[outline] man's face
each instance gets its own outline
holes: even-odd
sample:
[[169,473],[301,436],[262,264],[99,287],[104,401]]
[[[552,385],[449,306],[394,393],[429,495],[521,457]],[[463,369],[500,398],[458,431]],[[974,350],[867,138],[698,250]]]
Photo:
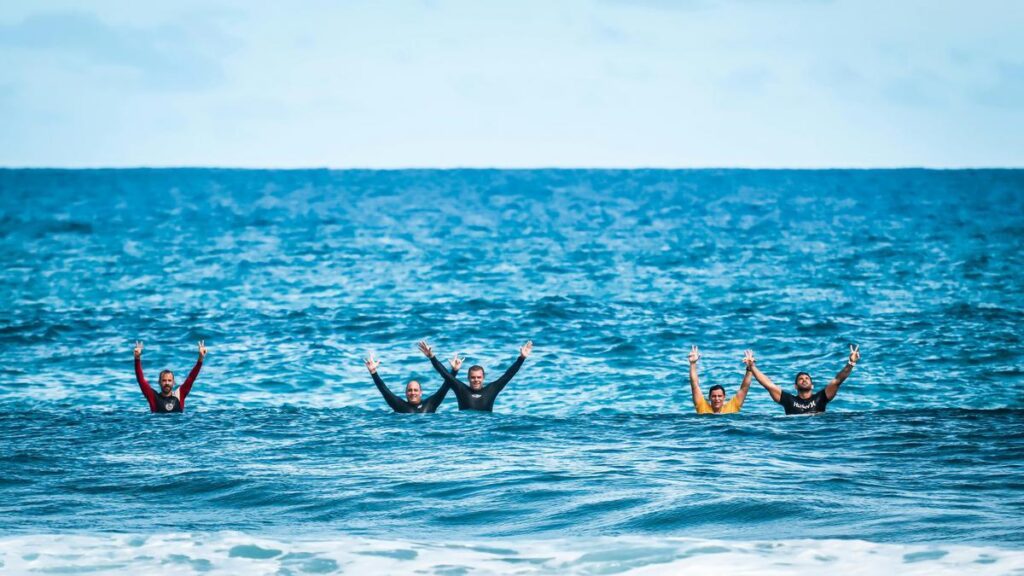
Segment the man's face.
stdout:
[[812,381],[809,375],[805,374],[801,374],[796,378],[795,385],[798,391],[809,391],[813,389]]
[[473,370],[471,369],[469,373],[469,382],[471,389],[475,390],[479,390],[483,387],[484,375],[484,371],[481,369]]
[[411,381],[407,384],[406,393],[407,400],[410,404],[417,405],[421,404],[421,385],[416,381]]
[[714,412],[720,412],[724,404],[725,400],[725,396],[724,392],[720,389],[716,389],[711,391],[709,395],[709,402],[711,407]]
[[164,373],[160,375],[159,384],[163,395],[170,395],[173,389],[174,383],[174,379],[173,374],[169,373]]

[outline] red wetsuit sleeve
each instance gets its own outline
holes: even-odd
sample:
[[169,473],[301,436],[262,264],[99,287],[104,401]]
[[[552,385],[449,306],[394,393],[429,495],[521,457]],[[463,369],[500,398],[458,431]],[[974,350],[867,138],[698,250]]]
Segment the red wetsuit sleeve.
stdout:
[[136,378],[142,392],[146,398],[152,413],[156,411],[156,402],[155,393],[144,377],[140,357],[135,357],[135,370]]
[[182,410],[184,410],[186,397],[189,393],[202,367],[202,359],[199,359],[188,375],[186,379],[179,390],[179,400]]

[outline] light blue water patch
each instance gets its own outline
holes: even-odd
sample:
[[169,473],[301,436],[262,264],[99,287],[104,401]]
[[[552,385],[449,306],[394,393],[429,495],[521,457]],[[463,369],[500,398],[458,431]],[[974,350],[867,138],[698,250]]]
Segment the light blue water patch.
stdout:
[[[186,564],[193,570],[197,572],[205,572],[213,569],[213,565],[209,560],[203,559],[194,559],[188,556],[179,554],[172,554],[167,556],[165,562],[176,564]],[[233,549],[229,554],[232,557],[239,556]]]
[[[446,550],[515,559],[517,550],[484,539],[592,538],[599,536],[679,536],[730,541],[832,539],[898,543],[1024,543],[1024,333],[1024,172],[1014,170],[898,171],[468,171],[0,170],[0,488],[0,535],[82,532],[142,534],[127,546],[143,548],[158,534],[238,532],[293,537],[329,534],[395,539],[414,559],[354,557],[359,561],[437,562],[440,570],[462,570],[409,543],[429,541]],[[434,416],[390,413],[362,363],[371,351],[381,359],[380,375],[400,395],[411,378],[429,395],[442,384],[415,344],[427,338],[444,361],[459,352],[497,378],[530,338],[536,349],[487,415],[461,412],[450,395]],[[842,368],[850,342],[859,343],[864,357],[823,416],[787,417],[756,382],[739,415],[716,418],[694,415],[687,378],[687,350],[701,345],[701,385],[722,384],[731,397],[743,378],[742,350],[754,349],[760,368],[786,390],[803,369],[820,389]],[[193,365],[199,338],[210,348],[183,415],[151,416],[133,374],[132,345],[144,340],[143,368],[151,383],[167,367],[180,383]],[[281,560],[284,550],[231,544],[229,561],[272,560],[291,572],[335,570],[325,557]],[[193,569],[217,568],[183,546],[200,543],[183,536],[167,545]],[[686,547],[638,563],[686,560]]]
[[268,559],[281,555],[282,551],[274,549],[267,549],[254,545],[239,545],[232,548],[229,552],[229,557],[233,557],[253,559]]
[[942,558],[948,554],[948,552],[943,550],[929,550],[913,553],[905,554],[903,558],[905,563],[912,563],[936,560]]
[[416,558],[418,554],[415,550],[383,550],[381,551],[369,551],[361,552],[361,554],[368,555],[379,556],[401,560],[412,560]]

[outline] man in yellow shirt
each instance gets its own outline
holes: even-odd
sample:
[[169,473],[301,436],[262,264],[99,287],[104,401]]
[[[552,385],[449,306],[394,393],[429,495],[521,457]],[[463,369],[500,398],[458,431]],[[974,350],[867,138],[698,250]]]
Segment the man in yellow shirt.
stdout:
[[748,359],[743,358],[747,368],[739,390],[735,396],[727,402],[725,398],[725,389],[719,385],[712,386],[709,390],[708,400],[705,401],[699,385],[697,369],[697,363],[701,356],[697,346],[692,346],[691,351],[688,357],[689,363],[689,376],[694,406],[697,414],[723,414],[736,413],[740,411],[750,386],[752,378],[752,373]]

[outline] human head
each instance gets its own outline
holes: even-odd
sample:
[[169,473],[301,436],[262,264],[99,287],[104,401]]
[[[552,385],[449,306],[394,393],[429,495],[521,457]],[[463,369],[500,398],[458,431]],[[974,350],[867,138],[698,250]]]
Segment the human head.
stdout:
[[721,410],[725,402],[725,390],[723,386],[719,385],[714,385],[709,390],[709,403],[713,411],[717,413]]
[[795,378],[795,386],[798,391],[810,391],[813,389],[813,385],[811,377],[808,373],[804,372],[799,372]]
[[468,371],[470,388],[474,390],[479,390],[483,387],[484,375],[484,370],[480,365],[471,366]]
[[174,384],[174,377],[171,370],[162,370],[159,375],[159,384],[163,395],[170,395],[173,390]]
[[408,382],[406,389],[406,396],[407,400],[410,404],[417,405],[421,403],[422,394],[420,384],[414,380]]

